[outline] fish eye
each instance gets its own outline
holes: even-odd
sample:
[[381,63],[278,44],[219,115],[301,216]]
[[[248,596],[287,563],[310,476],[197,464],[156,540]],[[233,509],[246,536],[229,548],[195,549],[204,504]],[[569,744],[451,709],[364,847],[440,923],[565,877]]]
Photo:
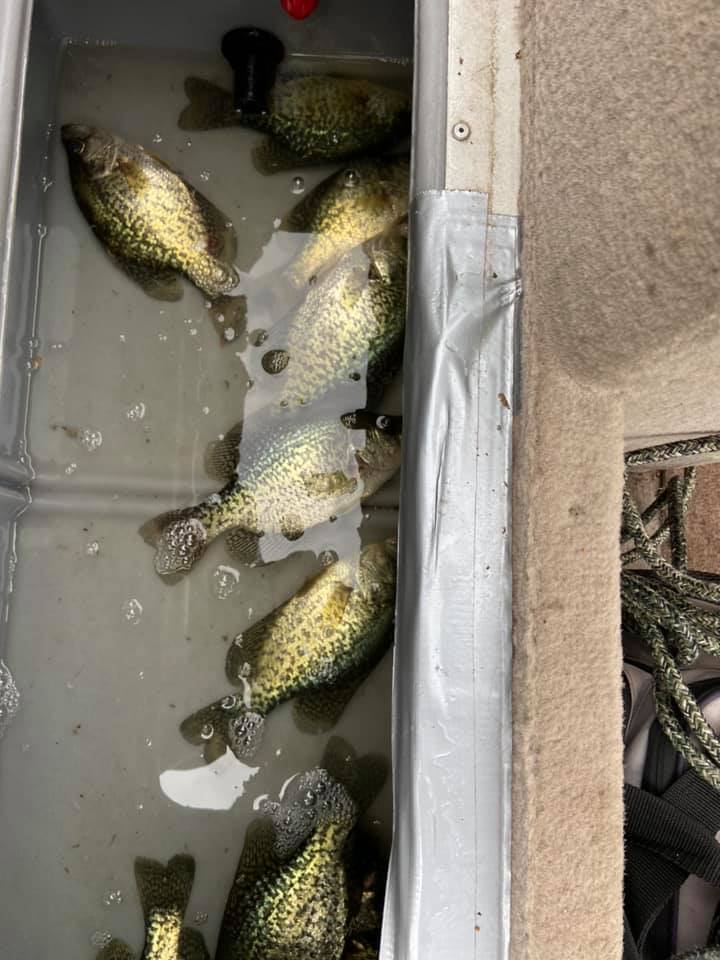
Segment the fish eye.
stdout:
[[376,425],[378,429],[383,431],[388,429],[391,425],[391,421],[390,417],[384,415],[380,415],[376,420]]
[[86,145],[84,141],[75,140],[70,142],[70,149],[72,153],[78,156],[82,155],[85,151]]

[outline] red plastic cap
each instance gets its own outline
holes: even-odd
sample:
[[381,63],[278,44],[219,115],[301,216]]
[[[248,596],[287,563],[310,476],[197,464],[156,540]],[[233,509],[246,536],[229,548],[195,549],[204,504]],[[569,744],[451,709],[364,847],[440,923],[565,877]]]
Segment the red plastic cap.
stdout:
[[296,19],[303,19],[309,16],[316,8],[318,4],[318,0],[281,0],[281,6],[289,15]]

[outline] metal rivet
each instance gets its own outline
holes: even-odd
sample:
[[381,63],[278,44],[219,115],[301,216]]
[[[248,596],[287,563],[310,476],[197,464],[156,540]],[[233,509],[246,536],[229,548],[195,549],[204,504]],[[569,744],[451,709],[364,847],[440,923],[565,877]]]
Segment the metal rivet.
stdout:
[[455,139],[459,141],[465,141],[470,135],[470,126],[466,123],[462,121],[455,123],[452,129],[452,134]]

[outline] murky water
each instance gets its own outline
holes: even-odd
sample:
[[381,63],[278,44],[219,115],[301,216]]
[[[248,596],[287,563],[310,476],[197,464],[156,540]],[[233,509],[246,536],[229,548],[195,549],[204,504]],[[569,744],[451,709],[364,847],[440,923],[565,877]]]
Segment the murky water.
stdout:
[[[319,763],[328,737],[299,733],[287,703],[273,713],[261,751],[245,765],[229,753],[210,765],[177,731],[183,717],[226,692],[224,659],[232,637],[291,596],[320,565],[317,554],[338,553],[391,534],[396,523],[397,481],[387,486],[370,502],[303,538],[302,551],[275,565],[250,569],[231,559],[220,542],[212,544],[190,575],[171,587],[154,574],[152,551],[137,534],[142,523],[163,510],[194,503],[218,488],[202,469],[205,447],[239,420],[268,406],[275,386],[258,365],[261,352],[250,342],[220,335],[207,316],[203,296],[188,284],[178,303],[152,301],[113,265],[93,236],[71,196],[65,155],[55,132],[45,181],[47,205],[29,434],[34,469],[33,504],[18,527],[18,555],[5,656],[22,695],[21,708],[2,741],[0,756],[0,908],[3,957],[66,960],[90,957],[111,933],[140,950],[144,931],[133,879],[133,860],[138,854],[166,860],[177,852],[191,852],[198,864],[188,918],[202,929],[212,950],[247,825],[261,797],[275,798],[288,778]],[[147,146],[204,192],[235,224],[239,242],[238,263],[249,298],[250,330],[266,330],[285,305],[277,296],[276,272],[292,255],[297,240],[277,233],[277,224],[299,198],[336,167],[311,167],[263,178],[252,166],[249,154],[259,135],[238,128],[188,134],[176,125],[184,103],[183,80],[191,72],[229,85],[222,61],[125,49],[70,46],[64,54],[56,120],[101,124]],[[387,655],[356,694],[335,730],[361,752],[389,753],[390,659]],[[369,824],[387,841],[390,824],[390,789],[387,785],[369,813]],[[347,380],[347,409],[362,405],[362,384]],[[382,412],[398,412],[398,384],[383,399]]]

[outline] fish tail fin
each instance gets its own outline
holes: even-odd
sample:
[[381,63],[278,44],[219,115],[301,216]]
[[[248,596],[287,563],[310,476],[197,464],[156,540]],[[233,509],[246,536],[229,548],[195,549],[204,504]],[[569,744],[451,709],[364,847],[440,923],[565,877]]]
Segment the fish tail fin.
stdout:
[[197,506],[169,511],[161,514],[142,525],[139,531],[145,542],[154,547],[156,551],[154,562],[156,572],[169,582],[173,582],[190,569],[204,552],[208,542],[208,531],[200,518],[201,514]]
[[205,757],[208,761],[221,755],[227,746],[239,760],[251,758],[260,746],[265,720],[263,715],[245,706],[241,697],[236,694],[230,694],[220,700],[216,701],[187,717],[180,725],[180,732],[187,741],[196,745],[205,744]]
[[184,88],[189,102],[181,112],[178,122],[180,129],[191,131],[200,131],[236,125],[240,122],[233,108],[232,94],[213,83],[197,77],[188,77],[185,81]]
[[358,808],[359,813],[364,812],[372,803],[381,790],[387,780],[389,769],[386,758],[378,754],[369,754],[359,757],[353,747],[342,738],[335,736],[328,741],[321,765],[335,781],[344,787]]
[[158,861],[140,857],[135,860],[135,879],[146,924],[153,913],[160,911],[172,912],[177,918],[180,925],[186,912],[192,889],[195,871],[195,862],[193,857],[185,854],[175,855],[166,865]]

